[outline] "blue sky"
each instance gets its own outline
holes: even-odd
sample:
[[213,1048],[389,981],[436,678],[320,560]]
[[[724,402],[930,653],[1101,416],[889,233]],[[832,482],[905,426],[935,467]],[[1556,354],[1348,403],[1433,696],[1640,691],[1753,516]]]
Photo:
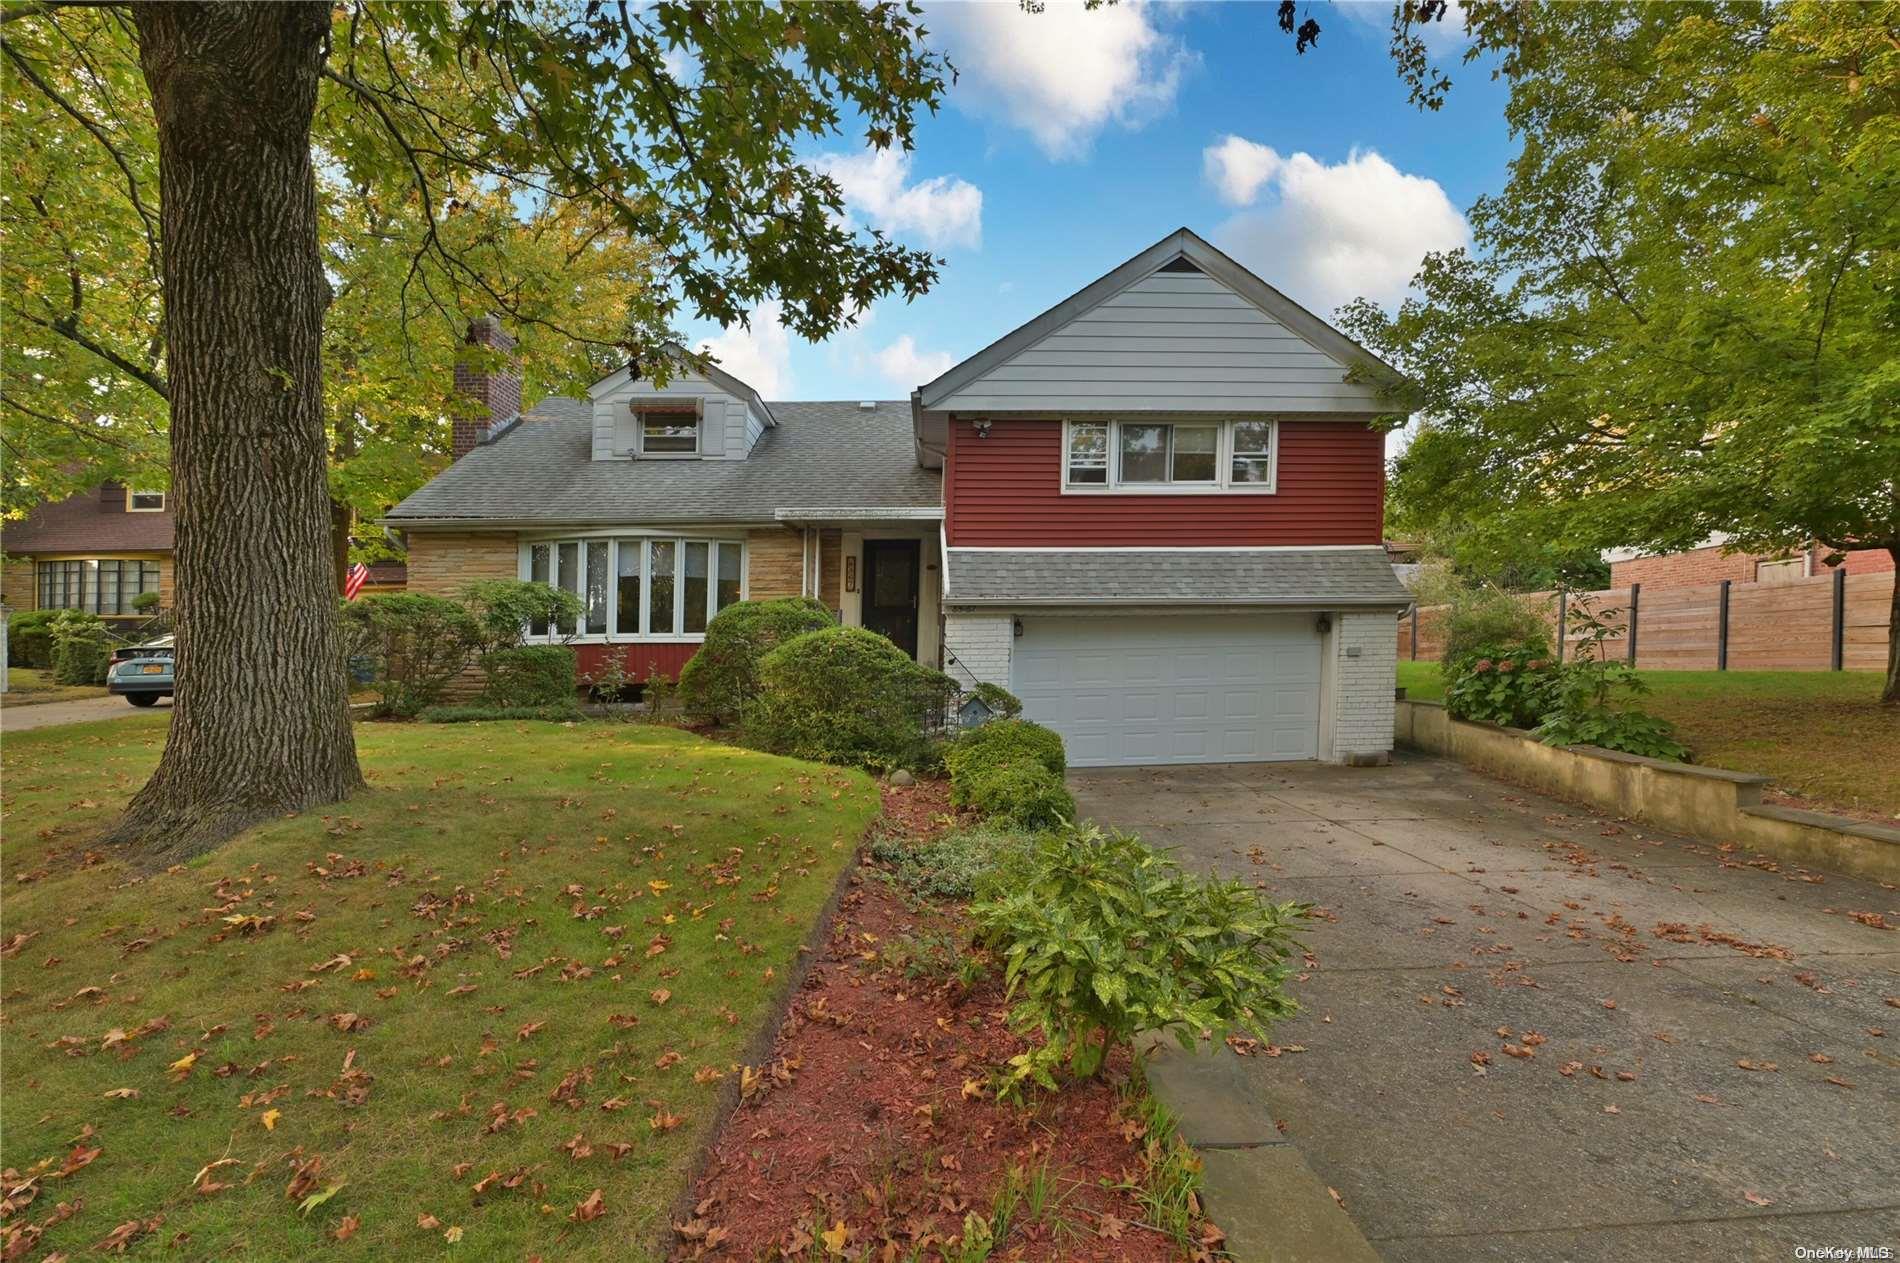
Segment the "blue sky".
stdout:
[[1192,228],[1322,316],[1357,294],[1393,304],[1425,252],[1465,242],[1464,212],[1479,195],[1501,188],[1514,149],[1503,120],[1504,91],[1482,68],[1457,65],[1454,30],[1433,38],[1449,61],[1454,88],[1443,110],[1424,114],[1408,104],[1385,47],[1389,3],[1310,5],[1323,30],[1317,47],[1300,57],[1275,26],[1272,3],[1179,4],[1128,3],[1088,13],[1051,0],[1043,14],[1026,14],[1013,2],[932,5],[925,22],[962,74],[944,109],[922,122],[913,154],[876,156],[839,144],[813,155],[845,188],[850,216],[945,259],[937,288],[914,303],[883,301],[855,328],[814,346],[784,332],[770,304],[755,313],[751,329],[697,329],[728,368],[774,399],[897,398],[1182,225]]

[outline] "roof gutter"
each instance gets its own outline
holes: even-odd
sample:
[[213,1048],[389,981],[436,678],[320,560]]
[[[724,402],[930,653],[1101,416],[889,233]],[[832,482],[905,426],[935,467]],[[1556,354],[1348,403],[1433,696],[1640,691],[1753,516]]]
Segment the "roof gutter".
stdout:
[[824,521],[941,521],[944,515],[942,507],[824,507],[775,510],[774,517],[775,521],[800,523]]
[[1413,604],[1410,597],[1399,598],[1378,596],[1302,595],[1279,597],[1241,597],[1227,596],[1195,597],[1158,593],[1146,596],[1125,594],[1087,597],[1055,597],[1039,594],[1005,597],[979,597],[957,596],[952,603],[945,592],[946,603],[962,606],[1063,607],[1132,607],[1189,605],[1200,606],[1290,607],[1319,610],[1347,607],[1401,610]]

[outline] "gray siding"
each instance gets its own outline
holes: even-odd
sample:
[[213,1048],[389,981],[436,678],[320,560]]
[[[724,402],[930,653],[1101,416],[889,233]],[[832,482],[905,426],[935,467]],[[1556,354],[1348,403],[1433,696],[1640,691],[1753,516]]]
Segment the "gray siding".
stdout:
[[1347,367],[1223,284],[1206,274],[1157,272],[1142,277],[970,383],[937,405],[945,411],[982,412],[1145,411],[1366,412],[1380,409],[1373,388],[1343,382]]
[[747,402],[724,391],[704,377],[682,373],[672,378],[664,389],[656,389],[650,381],[624,383],[593,400],[593,460],[627,460],[635,444],[635,420],[628,404],[639,396],[697,397],[703,400],[702,453],[705,459],[744,460],[764,430],[764,421]]

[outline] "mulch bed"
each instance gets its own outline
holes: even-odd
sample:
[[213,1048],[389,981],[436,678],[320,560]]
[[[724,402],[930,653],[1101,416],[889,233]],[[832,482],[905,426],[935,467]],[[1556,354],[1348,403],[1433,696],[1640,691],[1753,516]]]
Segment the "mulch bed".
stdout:
[[[1128,1056],[1117,1054],[1102,1078],[1006,1105],[991,1099],[990,1072],[1026,1046],[1007,1030],[999,970],[969,989],[935,971],[917,977],[903,966],[959,927],[958,909],[917,904],[878,876],[868,861],[852,877],[827,941],[791,1004],[768,1063],[746,1076],[749,1089],[717,1138],[695,1195],[695,1217],[678,1228],[675,1259],[936,1259],[965,1230],[965,1214],[989,1217],[1013,1167],[1024,1173],[1046,1168],[1060,1192],[1059,1207],[1035,1223],[1024,1210],[988,1257],[1015,1260],[1157,1261],[1209,1256],[1205,1249],[1188,1251],[1144,1222],[1136,1190],[1152,1153],[1171,1138],[1148,1138],[1131,1098]],[[905,789],[885,788],[885,830],[924,838],[946,827],[952,817],[944,785],[926,781]],[[1203,1227],[1208,1245],[1218,1244],[1219,1232]]]

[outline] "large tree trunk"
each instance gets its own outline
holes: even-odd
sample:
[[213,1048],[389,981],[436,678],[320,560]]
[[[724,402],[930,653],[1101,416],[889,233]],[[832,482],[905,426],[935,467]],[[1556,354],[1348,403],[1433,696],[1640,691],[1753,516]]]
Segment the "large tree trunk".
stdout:
[[324,287],[318,251],[310,131],[330,21],[327,3],[146,3],[133,6],[143,70],[153,98],[159,144],[165,328],[171,412],[172,486],[176,494],[177,690],[169,737],[157,772],[133,800],[113,836],[166,859],[195,853],[262,819],[343,799],[363,785],[351,732],[333,573],[320,373]]
[[1888,704],[1900,705],[1900,544],[1891,544],[1887,550],[1895,564],[1895,582],[1890,602],[1888,631],[1889,635],[1886,676],[1881,700]]

